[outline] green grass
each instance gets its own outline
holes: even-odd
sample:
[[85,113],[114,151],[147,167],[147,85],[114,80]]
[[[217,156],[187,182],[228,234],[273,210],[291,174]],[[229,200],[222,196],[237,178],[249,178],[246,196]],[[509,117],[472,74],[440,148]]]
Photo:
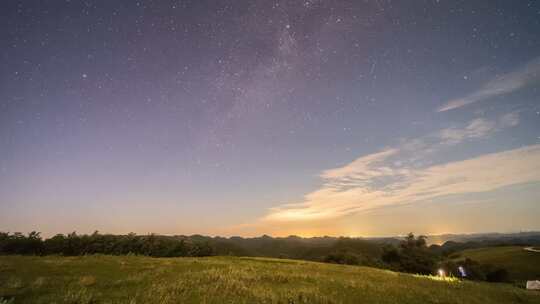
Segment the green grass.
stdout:
[[169,303],[471,303],[540,303],[540,293],[523,290],[508,284],[495,284],[442,280],[431,277],[416,276],[371,268],[274,259],[226,257],[196,258],[154,258],[131,256],[40,257],[0,256],[0,298],[14,299],[14,303],[126,303],[134,304]]
[[506,247],[490,247],[475,249],[470,249],[459,252],[460,257],[456,259],[462,259],[466,257],[481,263],[492,264],[506,269],[509,272],[511,280],[520,281],[540,279],[540,253],[536,252],[525,251],[523,247],[513,246],[508,246]]

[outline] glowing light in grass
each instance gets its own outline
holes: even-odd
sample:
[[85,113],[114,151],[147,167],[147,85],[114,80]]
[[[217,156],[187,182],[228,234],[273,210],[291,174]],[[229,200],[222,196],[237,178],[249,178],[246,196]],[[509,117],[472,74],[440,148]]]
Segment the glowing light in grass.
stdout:
[[421,278],[429,279],[435,281],[442,281],[452,283],[458,283],[461,281],[457,278],[452,276],[445,276],[443,277],[439,275],[425,275],[415,274],[414,277]]
[[444,278],[446,275],[445,271],[443,269],[439,269],[438,272],[438,276]]

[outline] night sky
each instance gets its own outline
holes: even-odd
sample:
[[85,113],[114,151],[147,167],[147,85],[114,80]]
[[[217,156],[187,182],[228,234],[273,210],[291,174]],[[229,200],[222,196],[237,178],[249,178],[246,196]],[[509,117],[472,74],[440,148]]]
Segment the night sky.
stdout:
[[373,236],[426,233],[540,230],[540,8],[539,1],[387,1],[316,1],[19,1],[5,0],[0,5],[0,231],[42,231],[44,235],[71,232],[143,233],[233,235],[334,235]]

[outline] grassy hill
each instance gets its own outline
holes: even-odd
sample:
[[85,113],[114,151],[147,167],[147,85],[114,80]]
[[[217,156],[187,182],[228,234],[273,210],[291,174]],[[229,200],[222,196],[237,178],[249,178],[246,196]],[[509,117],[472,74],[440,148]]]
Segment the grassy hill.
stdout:
[[510,285],[467,282],[409,275],[371,268],[274,259],[226,257],[194,258],[155,258],[131,256],[37,257],[0,256],[0,298],[14,299],[14,303],[232,303],[540,303],[540,293],[522,290]]
[[504,268],[509,272],[511,280],[521,281],[537,279],[540,279],[540,253],[536,252],[525,251],[521,246],[506,246],[504,247],[490,247],[464,250],[458,253],[459,257],[455,259],[469,258],[479,262],[499,266]]

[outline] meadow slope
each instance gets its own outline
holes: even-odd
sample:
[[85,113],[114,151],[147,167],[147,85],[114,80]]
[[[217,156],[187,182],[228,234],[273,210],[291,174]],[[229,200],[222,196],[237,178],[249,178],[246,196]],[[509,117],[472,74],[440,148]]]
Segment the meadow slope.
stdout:
[[233,303],[471,303],[540,303],[540,293],[526,291],[507,284],[495,284],[441,280],[364,267],[347,266],[288,260],[253,258],[223,257],[195,258],[155,258],[132,256],[36,257],[0,256],[0,298],[14,299],[14,303]]
[[540,279],[540,252],[533,252],[524,250],[524,247],[518,246],[502,246],[500,247],[489,247],[474,249],[469,249],[456,253],[460,256],[454,259],[456,260],[460,260],[464,258],[469,258],[475,261],[482,263],[495,265],[503,268],[507,270],[512,280],[521,281]]

